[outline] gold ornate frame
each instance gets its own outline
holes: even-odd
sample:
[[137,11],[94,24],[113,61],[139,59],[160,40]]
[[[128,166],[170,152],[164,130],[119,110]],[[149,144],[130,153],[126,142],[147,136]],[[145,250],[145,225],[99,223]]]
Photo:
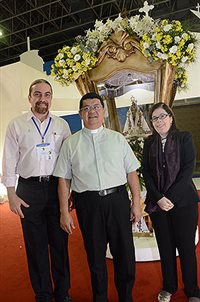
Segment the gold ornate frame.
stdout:
[[[99,53],[97,65],[83,76],[81,76],[77,79],[76,84],[82,96],[87,92],[94,91],[98,93],[97,85],[100,83],[105,81],[117,73],[127,70],[131,70],[143,73],[153,74],[154,80],[154,103],[161,101],[170,105],[172,104],[175,94],[173,83],[174,78],[175,68],[162,60],[149,63],[146,57],[142,53],[139,39],[136,37],[131,37],[128,33],[121,31],[114,33],[107,41],[102,44]],[[111,121],[111,128],[120,131],[115,102],[109,102],[106,98],[109,113],[109,117]]]

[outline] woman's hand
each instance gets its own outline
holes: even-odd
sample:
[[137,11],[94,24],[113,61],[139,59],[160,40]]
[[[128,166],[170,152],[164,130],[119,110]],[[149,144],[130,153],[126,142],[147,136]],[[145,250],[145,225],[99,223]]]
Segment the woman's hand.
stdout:
[[168,198],[164,197],[162,197],[157,203],[159,206],[163,211],[167,211],[171,210],[174,206],[174,205]]

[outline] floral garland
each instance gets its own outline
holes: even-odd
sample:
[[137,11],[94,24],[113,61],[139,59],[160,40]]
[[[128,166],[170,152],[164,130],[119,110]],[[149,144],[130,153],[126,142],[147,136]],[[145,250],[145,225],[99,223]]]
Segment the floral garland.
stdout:
[[76,80],[81,75],[96,66],[98,53],[100,47],[114,32],[123,31],[127,32],[131,36],[136,36],[140,38],[141,51],[150,63],[160,59],[166,61],[176,67],[175,81],[179,87],[184,88],[187,82],[187,77],[185,68],[187,64],[193,61],[195,56],[196,48],[195,44],[196,40],[194,35],[188,31],[184,31],[183,27],[180,21],[156,20],[153,19],[147,15],[142,17],[138,15],[127,18],[122,18],[120,14],[116,19],[112,20],[108,19],[104,24],[103,21],[96,21],[93,30],[89,29],[84,37],[78,36],[75,43],[72,47],[66,46],[58,50],[58,54],[54,60],[54,64],[52,66],[51,75],[56,77],[54,79],[64,85],[68,85]]
[[69,85],[74,81],[79,78],[78,77],[94,67],[97,61],[97,58],[93,56],[92,55],[89,51],[84,51],[79,44],[75,46],[71,47],[67,46],[62,47],[64,48],[58,50],[58,54],[55,59],[54,62],[53,67],[52,65],[51,75],[55,75],[55,79],[63,85]]

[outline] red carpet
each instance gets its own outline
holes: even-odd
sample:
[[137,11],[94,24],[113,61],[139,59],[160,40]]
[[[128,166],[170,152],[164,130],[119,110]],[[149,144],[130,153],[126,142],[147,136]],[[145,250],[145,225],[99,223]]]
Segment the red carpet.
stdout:
[[[34,296],[30,285],[27,268],[23,238],[19,218],[8,210],[8,203],[0,205],[0,302],[34,302]],[[71,269],[71,288],[70,293],[73,299],[73,302],[88,302],[92,301],[91,296],[91,291],[89,271],[87,266],[86,257],[81,236],[75,215],[75,212],[73,212],[76,228],[73,234],[69,239],[69,245]],[[136,281],[133,293],[134,297],[134,302],[156,302],[157,294],[161,287],[161,277],[160,266],[159,262],[151,262],[137,263]],[[113,271],[112,260],[107,260],[109,280],[109,302],[118,302],[113,280]],[[179,289],[172,299],[175,302],[186,302],[187,300],[182,289],[182,283],[180,275],[180,267],[178,262],[179,280]],[[200,242],[197,247],[198,263],[198,277],[200,283]],[[200,218],[199,220],[199,227],[200,225]]]

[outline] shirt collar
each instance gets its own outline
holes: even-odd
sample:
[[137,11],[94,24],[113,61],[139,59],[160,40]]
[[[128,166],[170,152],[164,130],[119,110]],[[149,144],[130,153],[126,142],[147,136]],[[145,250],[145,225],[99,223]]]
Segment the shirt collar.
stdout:
[[92,135],[100,133],[103,129],[104,128],[102,125],[101,127],[96,129],[91,129],[93,130],[84,127],[83,130],[85,133]]
[[[30,109],[27,113],[27,121],[32,119],[33,116],[36,120],[38,120],[36,116],[35,116],[31,110]],[[50,116],[52,119],[52,116],[50,112],[49,112],[46,119],[44,120],[49,119]]]

